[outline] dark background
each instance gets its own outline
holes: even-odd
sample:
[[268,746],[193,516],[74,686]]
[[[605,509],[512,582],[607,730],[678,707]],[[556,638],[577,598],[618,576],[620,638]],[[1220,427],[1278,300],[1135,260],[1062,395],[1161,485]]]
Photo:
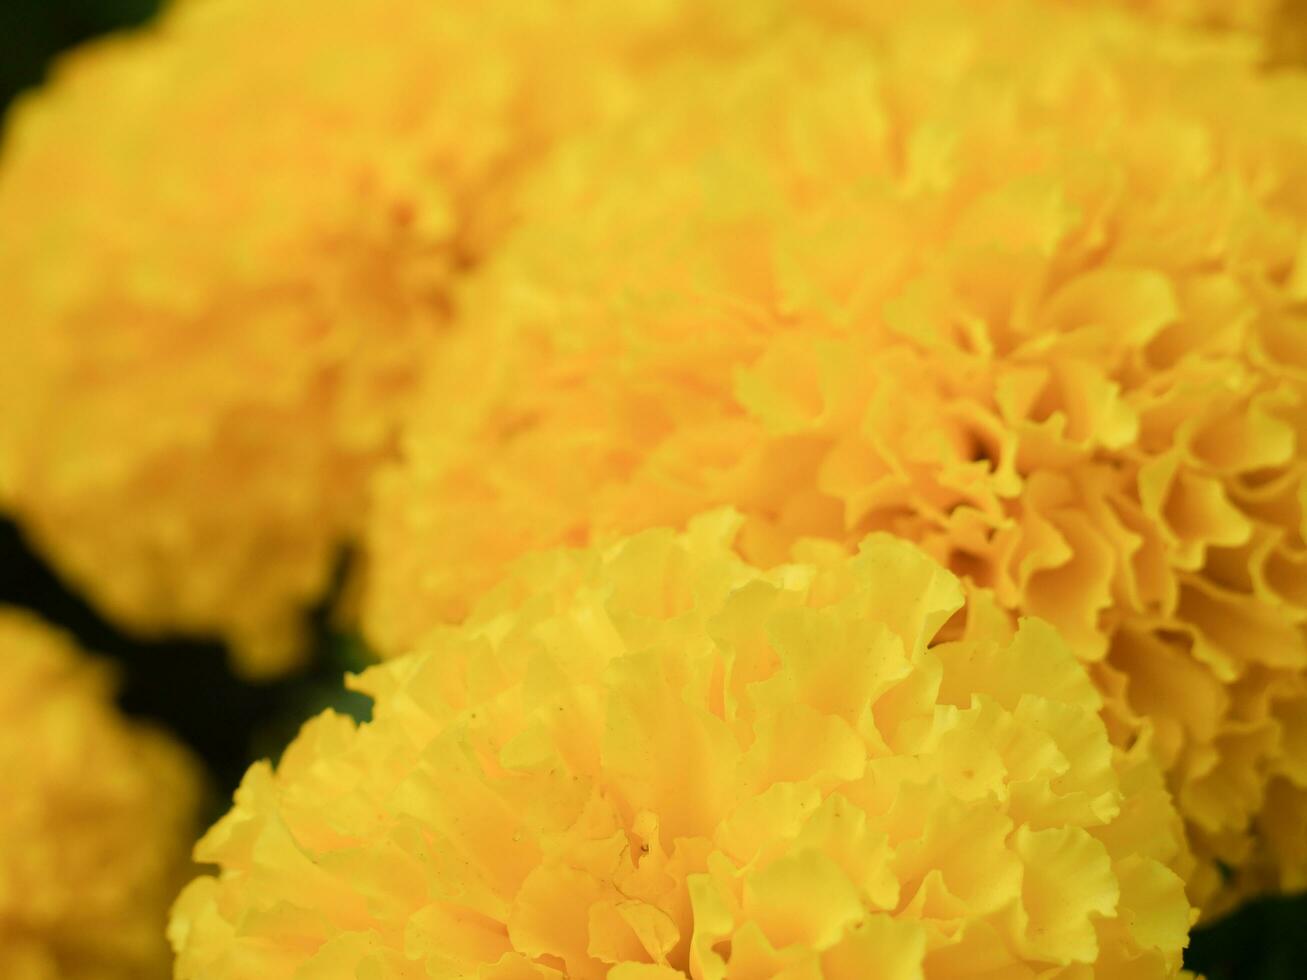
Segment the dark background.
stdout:
[[[14,525],[0,520],[0,604],[23,605],[75,634],[84,646],[115,660],[121,680],[121,705],[128,713],[164,724],[189,744],[207,765],[214,785],[213,814],[220,813],[248,763],[257,757],[276,756],[304,719],[329,705],[364,718],[369,707],[363,697],[341,693],[342,673],[363,663],[363,650],[352,637],[333,634],[319,614],[315,654],[311,668],[277,683],[253,685],[236,680],[227,669],[224,649],[216,643],[187,640],[140,642],[117,632],[67,589],[25,545]],[[95,35],[144,22],[158,9],[158,0],[0,0],[0,109],[25,88],[38,84],[52,56]],[[1194,935],[1186,965],[1213,980],[1304,980],[1307,976],[1307,898],[1264,901]]]

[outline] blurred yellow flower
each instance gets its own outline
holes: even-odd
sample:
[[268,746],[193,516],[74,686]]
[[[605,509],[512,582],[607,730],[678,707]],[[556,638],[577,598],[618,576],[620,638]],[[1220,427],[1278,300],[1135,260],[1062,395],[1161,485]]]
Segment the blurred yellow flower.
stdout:
[[639,119],[563,149],[523,195],[528,216],[467,297],[464,329],[436,355],[409,427],[403,467],[386,476],[371,538],[366,624],[382,652],[402,652],[435,623],[458,619],[513,556],[547,545],[601,542],[728,503],[742,510],[741,554],[767,568],[811,538],[853,546],[873,529],[903,535],[996,596],[1002,608],[1051,620],[1091,666],[1121,745],[1149,729],[1203,862],[1191,894],[1207,903],[1224,864],[1235,876],[1221,901],[1259,887],[1307,887],[1307,540],[1307,75],[1262,72],[1246,45],[1214,35],[1156,35],[1146,22],[1111,11],[925,2],[897,12],[863,35],[798,28],[730,70],[714,65],[668,73]]
[[[1050,6],[1085,12],[1117,10],[1147,20],[1153,29],[1219,33],[1238,38],[1264,67],[1307,66],[1307,0],[1042,0]],[[881,0],[798,0],[810,9],[817,11],[839,25],[863,27],[882,23],[887,14],[892,16],[898,8]],[[979,7],[999,6],[1012,0],[964,0]],[[1168,43],[1160,37],[1154,36],[1155,43]]]
[[1246,30],[1258,34],[1268,30],[1282,8],[1287,6],[1286,0],[1051,0],[1071,6],[1112,5],[1166,22],[1188,26]]
[[435,631],[412,654],[368,671],[355,683],[376,699],[370,724],[327,713],[308,724],[275,771],[264,763],[249,770],[232,809],[199,844],[196,856],[221,870],[188,886],[171,919],[179,980],[314,977],[672,979],[789,976],[893,980],[976,977],[1176,977],[1192,914],[1174,866],[1185,862],[1180,824],[1146,749],[1113,750],[1087,673],[1051,628],[1032,619],[1015,631],[982,595],[965,607],[959,581],[911,545],[883,534],[868,538],[854,557],[814,548],[809,561],[763,572],[741,561],[731,544],[743,520],[723,511],[692,520],[685,534],[653,530],[604,549],[544,553],[519,562],[461,626]]
[[[1121,7],[1165,25],[1191,29],[1242,33],[1263,64],[1270,68],[1289,66],[1307,67],[1307,0],[1052,0],[1072,4],[1109,4]],[[844,0],[818,0],[818,2],[844,2]]]
[[193,868],[188,856],[197,828],[198,781],[191,758],[162,734],[127,721],[115,709],[104,672],[78,652],[66,637],[18,611],[0,608],[0,707],[0,771],[4,779],[4,798],[0,810],[0,975],[7,980],[162,980],[170,976],[171,960],[164,935],[168,905]]
[[[53,82],[14,109],[0,159],[0,501],[66,577],[116,621],[136,631],[224,633],[248,673],[272,674],[291,664],[301,647],[302,614],[325,592],[335,559],[361,525],[372,468],[392,450],[394,421],[409,394],[418,357],[450,319],[453,279],[478,262],[512,216],[512,180],[557,133],[625,104],[630,86],[618,65],[656,56],[680,30],[713,29],[712,12],[682,17],[679,1],[432,3],[420,0],[181,0],[156,27],[80,50],[59,66]],[[733,28],[733,2],[720,11],[723,31]]]

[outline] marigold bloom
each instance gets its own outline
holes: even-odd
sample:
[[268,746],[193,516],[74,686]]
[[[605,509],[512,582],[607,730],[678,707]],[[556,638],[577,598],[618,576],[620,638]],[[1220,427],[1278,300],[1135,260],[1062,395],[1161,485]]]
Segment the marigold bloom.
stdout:
[[[1307,0],[1053,0],[1073,4],[1110,4],[1122,7],[1166,25],[1195,29],[1242,33],[1253,46],[1266,67],[1307,66]],[[818,2],[842,2],[842,0],[818,0]]]
[[4,777],[4,799],[0,809],[0,976],[11,980],[162,980],[170,975],[170,959],[164,932],[168,905],[187,875],[194,872],[187,855],[196,830],[198,783],[190,758],[167,737],[126,720],[114,709],[104,671],[84,658],[67,638],[23,613],[0,608],[0,710],[5,720],[0,729],[0,771]]
[[1016,631],[977,597],[945,642],[939,631],[964,604],[959,581],[913,546],[884,534],[869,538],[855,556],[813,553],[813,561],[763,572],[742,562],[730,544],[742,520],[725,511],[694,519],[684,536],[654,530],[604,549],[548,553],[523,560],[462,625],[432,633],[413,654],[367,671],[356,684],[375,698],[374,720],[361,726],[328,712],[308,724],[275,772],[264,763],[249,770],[231,811],[199,844],[196,856],[221,868],[184,891],[171,921],[179,980],[340,976],[713,980],[741,976],[924,978],[996,977],[1176,976],[1191,915],[1181,879],[1167,864],[1184,862],[1181,826],[1147,751],[1115,752],[1099,713],[1100,697],[1071,651],[1046,624],[1028,620]]
[[[1117,9],[1145,19],[1159,28],[1217,32],[1240,35],[1264,66],[1307,65],[1307,0],[1043,0],[1047,4],[1073,9]],[[816,10],[835,17],[842,25],[863,25],[877,22],[890,7],[875,0],[801,0]],[[974,5],[1000,5],[1008,0],[967,0]]]
[[1243,43],[1175,33],[1162,45],[1144,22],[1116,13],[1063,12],[1044,4],[921,4],[897,13],[863,37],[800,29],[739,67],[671,76],[644,118],[561,152],[528,191],[527,220],[468,298],[465,330],[437,356],[408,432],[404,467],[388,475],[372,538],[368,627],[382,652],[401,651],[435,622],[457,619],[511,557],[541,546],[606,540],[727,503],[743,510],[742,555],[764,567],[789,559],[795,543],[814,538],[853,546],[873,529],[909,537],[1013,611],[1051,620],[1091,666],[1123,744],[1147,726],[1204,864],[1192,894],[1207,900],[1221,864],[1235,870],[1231,891],[1307,887],[1307,540],[1307,317],[1307,77],[1262,72]]
[[302,614],[324,592],[338,551],[360,526],[371,470],[393,447],[393,423],[409,393],[418,356],[449,319],[452,280],[480,257],[511,216],[511,181],[554,135],[623,103],[629,86],[619,66],[681,30],[713,29],[712,16],[677,18],[677,3],[428,2],[420,0],[181,0],[149,30],[94,45],[60,64],[53,83],[15,108],[0,162],[0,497],[56,567],[108,614],[136,631],[222,632],[235,644],[245,670],[267,674],[285,667],[299,649]]
[[1286,0],[1052,0],[1070,5],[1114,5],[1162,21],[1190,26],[1245,30],[1256,33],[1267,31],[1283,7],[1287,6]]

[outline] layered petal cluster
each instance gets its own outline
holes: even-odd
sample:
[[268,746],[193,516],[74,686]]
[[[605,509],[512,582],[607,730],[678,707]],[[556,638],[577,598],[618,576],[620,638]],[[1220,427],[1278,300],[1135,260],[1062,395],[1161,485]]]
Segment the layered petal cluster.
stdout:
[[1213,35],[1164,35],[1128,15],[1032,4],[926,3],[856,33],[797,27],[741,63],[670,73],[642,117],[563,150],[527,191],[529,216],[468,296],[465,330],[435,358],[409,427],[403,465],[387,476],[372,536],[367,626],[382,652],[401,652],[435,623],[458,619],[512,557],[539,546],[601,542],[728,503],[743,511],[740,554],[767,568],[813,538],[851,548],[874,529],[908,537],[1012,611],[1049,619],[1091,667],[1121,745],[1148,729],[1204,863],[1192,894],[1207,901],[1222,870],[1235,876],[1227,891],[1307,886],[1307,508],[1307,75],[1264,72],[1245,44]]
[[602,549],[546,553],[521,561],[461,626],[435,631],[412,654],[367,671],[356,684],[376,699],[373,720],[362,725],[327,712],[303,729],[275,772],[264,763],[249,770],[230,813],[203,838],[196,855],[221,870],[188,886],[171,920],[179,980],[359,976],[659,980],[786,976],[841,979],[1176,977],[1191,915],[1177,867],[1184,863],[1182,828],[1147,750],[1115,751],[1099,712],[1100,697],[1076,656],[1048,625],[1031,619],[1015,630],[981,595],[965,606],[961,582],[913,546],[887,535],[870,536],[854,556],[815,548],[810,561],[763,572],[741,560],[732,544],[743,520],[728,510],[693,519],[684,535],[652,530]]
[[[0,499],[65,576],[118,623],[143,632],[221,633],[234,644],[245,671],[267,674],[283,669],[299,650],[302,613],[324,593],[337,556],[361,524],[371,471],[392,449],[394,422],[410,391],[416,362],[449,320],[457,275],[475,265],[512,216],[512,180],[558,132],[623,104],[630,84],[618,66],[653,58],[675,30],[711,29],[714,17],[679,17],[680,4],[646,0],[631,3],[386,0],[178,0],[158,26],[81,50],[58,67],[53,82],[13,110],[0,159]],[[728,29],[740,3],[727,3],[717,19]]]
[[164,934],[168,905],[193,868],[188,853],[196,831],[199,783],[191,758],[169,739],[119,716],[104,672],[78,652],[67,638],[19,611],[0,609],[0,708],[6,721],[0,728],[0,770],[5,784],[0,814],[0,975],[9,980],[162,980],[170,976],[170,957]]

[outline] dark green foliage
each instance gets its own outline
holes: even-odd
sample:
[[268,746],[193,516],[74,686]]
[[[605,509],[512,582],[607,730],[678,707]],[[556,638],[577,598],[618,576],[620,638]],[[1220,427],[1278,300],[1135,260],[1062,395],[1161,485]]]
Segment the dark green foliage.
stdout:
[[369,656],[356,638],[333,631],[324,610],[314,616],[316,639],[308,664],[302,671],[275,682],[245,683],[229,671],[227,653],[218,643],[166,637],[149,641],[130,638],[113,628],[53,575],[28,549],[13,524],[0,519],[0,605],[22,606],[74,634],[83,648],[111,659],[119,679],[121,707],[129,714],[153,720],[180,736],[206,763],[215,793],[214,816],[226,810],[231,795],[249,763],[259,758],[276,758],[304,721],[328,707],[362,720],[370,715],[370,702],[365,696],[343,689],[344,674],[365,668]]
[[1289,900],[1269,900],[1249,905],[1233,916],[1200,930],[1194,934],[1186,960],[1188,968],[1202,973],[1207,980],[1303,980],[1307,975],[1307,895]]
[[145,22],[159,7],[161,0],[0,0],[0,106],[7,105],[10,99],[21,90],[39,82],[51,58],[64,49],[83,40],[117,29]]

